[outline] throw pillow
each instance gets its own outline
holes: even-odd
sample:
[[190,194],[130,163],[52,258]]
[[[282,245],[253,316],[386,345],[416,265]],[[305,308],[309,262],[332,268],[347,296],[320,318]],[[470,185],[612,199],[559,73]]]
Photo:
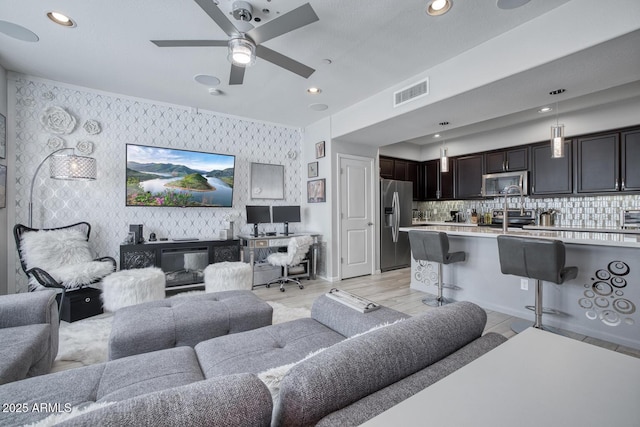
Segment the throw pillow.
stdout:
[[44,230],[24,233],[21,240],[21,245],[22,249],[21,254],[24,261],[29,269],[36,267],[48,271],[65,265],[82,263],[92,261],[93,258],[85,234],[76,229],[65,229],[63,230]]

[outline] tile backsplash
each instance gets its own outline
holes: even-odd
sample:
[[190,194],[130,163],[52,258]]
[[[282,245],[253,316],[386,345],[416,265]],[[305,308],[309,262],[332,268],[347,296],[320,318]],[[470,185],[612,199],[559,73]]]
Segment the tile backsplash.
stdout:
[[[621,228],[621,210],[626,209],[640,209],[640,196],[634,195],[607,195],[603,196],[582,197],[524,198],[524,209],[535,209],[538,214],[543,211],[551,209],[557,212],[555,224],[559,226],[568,227],[591,228]],[[465,219],[468,210],[475,209],[480,214],[504,208],[504,197],[484,200],[446,201],[414,202],[413,207],[422,213],[422,217],[432,221],[442,221],[450,219],[450,211],[455,210],[463,213]],[[520,208],[519,196],[509,197],[509,208]]]

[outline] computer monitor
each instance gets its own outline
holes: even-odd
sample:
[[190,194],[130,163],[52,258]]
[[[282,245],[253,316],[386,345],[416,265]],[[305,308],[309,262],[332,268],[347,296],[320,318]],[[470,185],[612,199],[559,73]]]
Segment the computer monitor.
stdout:
[[271,223],[271,215],[269,206],[252,206],[246,205],[247,223],[250,224],[254,224],[254,237],[258,237],[258,223]]
[[287,235],[289,234],[288,229],[288,223],[293,222],[301,222],[300,206],[272,206],[273,222],[276,223],[284,223],[284,234]]

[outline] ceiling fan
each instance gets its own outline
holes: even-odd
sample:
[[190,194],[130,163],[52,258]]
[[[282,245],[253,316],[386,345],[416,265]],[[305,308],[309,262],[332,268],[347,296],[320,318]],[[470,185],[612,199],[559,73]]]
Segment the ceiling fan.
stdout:
[[244,25],[251,28],[247,31],[241,31],[228,19],[223,11],[211,0],[194,0],[230,38],[226,40],[151,40],[159,47],[229,47],[229,59],[232,63],[229,82],[230,85],[239,85],[243,83],[245,68],[253,64],[256,56],[303,77],[308,78],[315,70],[305,65],[262,45],[264,42],[319,20],[311,5],[307,3],[264,24],[257,28],[247,23],[252,19],[253,11],[251,4],[244,1],[234,1],[232,13],[235,19],[243,21]]

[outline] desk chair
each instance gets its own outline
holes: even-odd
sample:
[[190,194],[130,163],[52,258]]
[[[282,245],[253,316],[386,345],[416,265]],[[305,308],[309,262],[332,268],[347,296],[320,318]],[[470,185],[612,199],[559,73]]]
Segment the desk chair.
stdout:
[[497,238],[501,270],[503,274],[508,274],[536,279],[535,298],[535,305],[526,307],[535,311],[535,321],[532,326],[530,322],[522,321],[515,322],[510,326],[514,332],[519,333],[531,326],[535,328],[556,332],[542,325],[543,303],[543,292],[542,281],[546,281],[559,284],[577,277],[578,267],[565,267],[565,248],[564,243],[558,240],[553,240],[501,235]]
[[465,251],[449,253],[449,241],[448,236],[445,232],[427,231],[409,231],[409,237],[411,250],[414,258],[419,261],[429,261],[438,263],[438,293],[437,297],[429,296],[422,301],[427,305],[434,306],[441,306],[453,302],[443,296],[443,290],[444,286],[443,282],[442,265],[465,261],[466,257]]
[[[303,236],[292,237],[289,241],[287,247],[287,252],[279,252],[270,254],[267,258],[268,263],[275,266],[280,266],[284,268],[284,275],[277,279],[271,281],[266,284],[268,288],[273,283],[280,282],[280,291],[285,292],[285,283],[290,282],[297,283],[300,289],[305,288],[298,279],[300,277],[310,277],[309,270],[309,260],[304,258],[313,242],[313,238],[307,235]],[[306,268],[305,273],[292,276],[289,275],[289,268],[302,264],[306,263]]]

